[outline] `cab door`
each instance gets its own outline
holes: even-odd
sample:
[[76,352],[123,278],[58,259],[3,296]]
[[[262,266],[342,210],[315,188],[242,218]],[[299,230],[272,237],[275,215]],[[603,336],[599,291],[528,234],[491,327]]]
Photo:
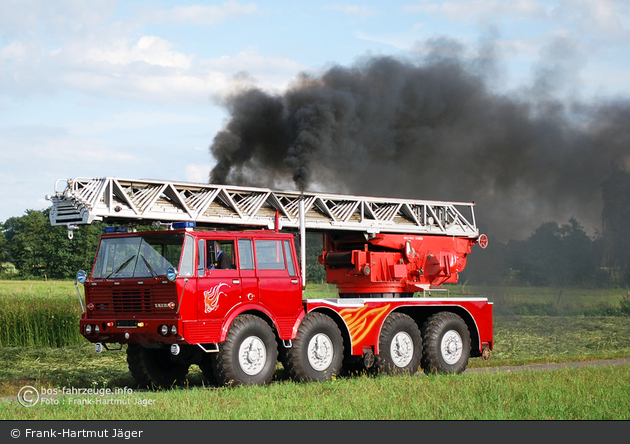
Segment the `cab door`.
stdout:
[[239,263],[239,267],[241,282],[242,298],[243,302],[258,302],[259,289],[258,280],[255,267],[253,251],[253,241],[249,238],[242,238],[237,241]]
[[[236,243],[234,238],[206,239],[199,239],[198,252],[198,267],[197,271],[198,277],[198,320],[215,321],[209,325],[216,323],[219,327],[227,313],[235,306],[242,303],[241,292],[241,283],[237,261],[235,261],[236,253]],[[222,268],[217,268],[219,250],[229,258],[229,266]]]
[[302,289],[296,268],[292,250],[288,240],[278,239],[255,239],[255,246],[256,262],[259,281],[259,297],[260,303],[268,307],[277,316],[279,324],[283,321],[292,322],[302,308]]

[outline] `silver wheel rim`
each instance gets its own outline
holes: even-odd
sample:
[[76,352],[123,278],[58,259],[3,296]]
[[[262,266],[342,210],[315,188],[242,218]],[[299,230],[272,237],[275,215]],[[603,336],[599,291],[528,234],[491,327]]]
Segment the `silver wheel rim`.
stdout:
[[413,341],[410,335],[406,332],[400,330],[393,338],[390,345],[390,353],[393,363],[398,367],[402,368],[408,366],[413,357]]
[[334,350],[333,344],[330,338],[325,334],[319,333],[314,336],[310,340],[307,348],[308,360],[312,368],[317,371],[322,371],[328,368],[332,362],[333,358]]
[[462,339],[460,335],[456,330],[450,330],[443,335],[441,342],[441,348],[442,356],[444,360],[447,364],[452,365],[458,362],[462,356],[463,348],[463,343]]
[[251,376],[261,372],[266,362],[266,348],[264,342],[259,338],[255,336],[250,336],[242,342],[239,348],[239,353],[238,357],[240,366],[244,373]]

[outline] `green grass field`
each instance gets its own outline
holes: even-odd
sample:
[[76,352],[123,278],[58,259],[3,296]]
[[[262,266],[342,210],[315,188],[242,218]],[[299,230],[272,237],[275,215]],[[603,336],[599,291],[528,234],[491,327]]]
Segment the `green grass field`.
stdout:
[[[280,364],[275,382],[265,387],[216,388],[206,384],[197,366],[192,366],[187,385],[170,390],[138,391],[127,369],[125,350],[97,354],[89,343],[75,331],[80,308],[73,282],[39,282],[0,281],[0,359],[4,364],[0,369],[0,419],[366,419],[630,419],[630,365],[532,372],[470,373],[453,376],[369,376],[339,377],[327,383],[300,384],[283,379]],[[550,315],[497,314],[494,324],[495,349],[489,362],[471,358],[469,369],[486,367],[630,357],[630,319],[618,309],[626,293],[620,290],[590,291],[564,290],[560,296],[557,289],[466,288],[463,295],[485,295],[495,302],[495,314],[499,305],[510,303],[517,309],[525,302],[546,307],[562,307]],[[18,391],[27,384],[42,392],[59,388],[99,389],[127,387],[134,393],[114,396],[81,395],[53,397],[27,409],[15,401]],[[306,297],[335,297],[334,286],[309,284]],[[461,286],[449,288],[449,296],[462,296]],[[590,310],[606,316],[586,316],[578,311]]]
[[330,382],[304,384],[280,382],[262,386],[229,389],[198,386],[154,392],[136,392],[118,396],[76,395],[51,398],[56,404],[39,404],[28,409],[15,402],[0,403],[0,419],[53,420],[83,419],[88,420],[349,420],[418,420],[423,419],[446,420],[626,420],[630,418],[630,365],[549,371],[488,374],[466,374],[454,376],[417,376],[339,378]]

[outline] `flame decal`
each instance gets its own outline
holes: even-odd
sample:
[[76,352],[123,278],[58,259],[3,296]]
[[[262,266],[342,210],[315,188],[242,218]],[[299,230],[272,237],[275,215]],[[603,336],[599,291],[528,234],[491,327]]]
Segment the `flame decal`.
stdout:
[[352,341],[352,346],[359,344],[370,332],[372,328],[384,318],[389,311],[391,304],[388,304],[376,309],[366,306],[358,308],[351,308],[340,310],[340,314],[348,327]]
[[220,291],[221,287],[225,286],[229,287],[229,285],[224,283],[220,283],[220,284],[214,287],[209,290],[204,291],[205,313],[209,313],[217,309],[219,302],[219,298],[221,295],[225,296],[226,294],[224,292]]

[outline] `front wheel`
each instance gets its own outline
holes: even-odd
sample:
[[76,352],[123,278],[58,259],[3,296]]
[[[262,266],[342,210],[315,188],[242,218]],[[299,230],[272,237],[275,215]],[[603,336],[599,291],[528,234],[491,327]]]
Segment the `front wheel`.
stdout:
[[287,358],[290,376],[297,381],[322,381],[330,379],[340,371],[343,359],[343,341],[337,324],[329,317],[320,313],[309,313],[303,318],[292,346],[288,353]]
[[127,348],[127,360],[130,372],[139,385],[143,387],[149,387],[153,386],[162,387],[168,387],[183,382],[189,370],[189,365],[171,361],[171,354],[166,348],[146,348],[139,344],[129,344]]
[[219,352],[213,361],[214,367],[214,374],[219,384],[228,386],[268,384],[274,375],[277,359],[277,344],[274,333],[266,322],[257,316],[249,315],[239,315],[230,326],[225,342],[221,343],[219,347]]
[[376,370],[381,373],[388,374],[415,374],[420,366],[422,354],[422,340],[420,331],[416,323],[410,316],[400,313],[392,313],[384,322],[379,339],[379,353],[376,360]]
[[450,312],[439,312],[428,318],[422,329],[422,334],[425,344],[422,362],[422,367],[426,373],[462,373],[467,366],[470,355],[471,343],[469,331],[466,324],[460,316]]
[[214,372],[215,366],[214,362],[215,358],[213,355],[216,353],[205,353],[202,357],[201,361],[198,365],[201,370],[203,375],[209,383],[213,385],[218,385],[217,380]]

